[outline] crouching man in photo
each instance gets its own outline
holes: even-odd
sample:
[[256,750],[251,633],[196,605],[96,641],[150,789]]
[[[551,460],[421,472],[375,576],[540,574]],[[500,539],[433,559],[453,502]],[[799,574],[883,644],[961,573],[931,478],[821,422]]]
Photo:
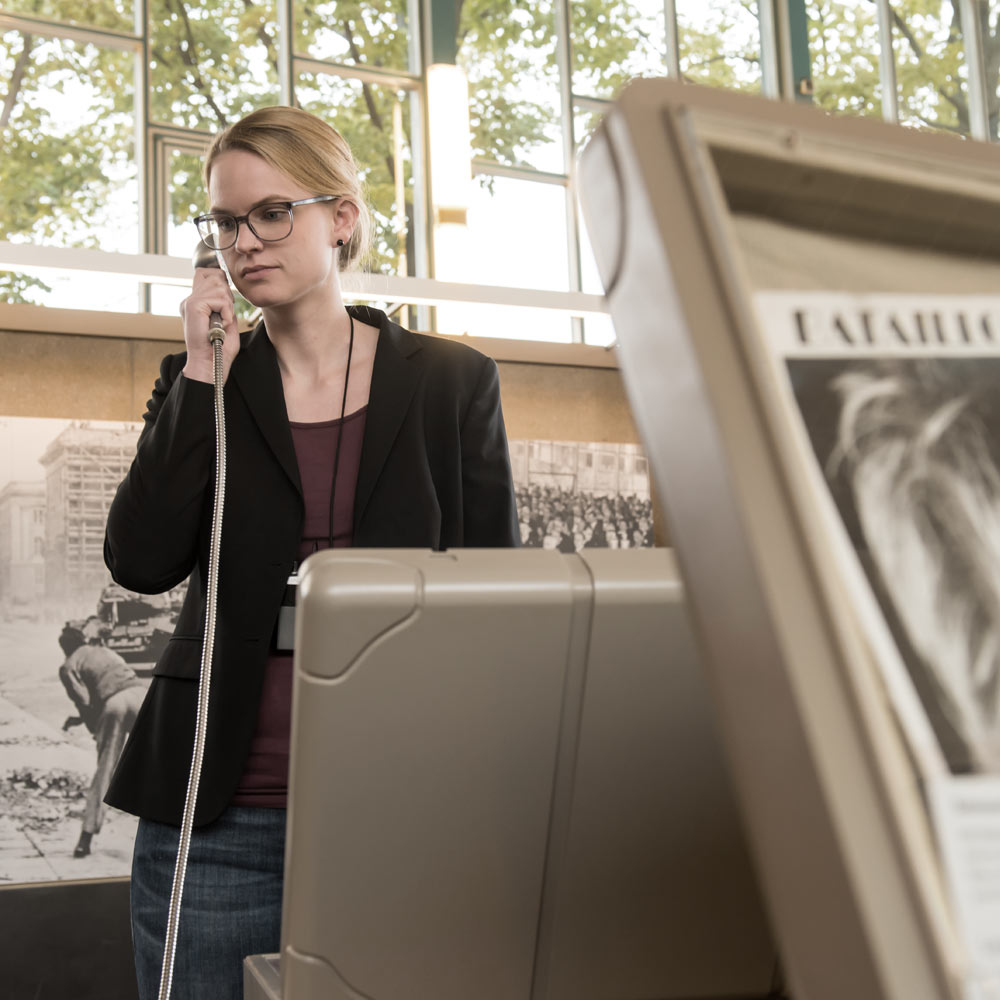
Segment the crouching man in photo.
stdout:
[[64,724],[64,730],[82,721],[87,727],[97,742],[97,767],[87,795],[81,835],[74,851],[74,857],[84,857],[90,854],[92,837],[100,831],[106,810],[103,800],[113,771],[144,697],[145,684],[118,654],[92,640],[88,643],[78,629],[67,627],[60,636],[58,641],[67,659],[59,669],[59,676],[80,717],[69,717]]

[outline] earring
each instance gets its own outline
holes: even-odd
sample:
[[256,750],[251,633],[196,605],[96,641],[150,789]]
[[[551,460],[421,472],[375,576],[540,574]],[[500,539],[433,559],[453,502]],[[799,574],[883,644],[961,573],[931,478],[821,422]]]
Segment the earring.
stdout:
[[344,240],[342,239],[338,239],[337,242],[337,246],[339,247],[343,247],[344,245]]

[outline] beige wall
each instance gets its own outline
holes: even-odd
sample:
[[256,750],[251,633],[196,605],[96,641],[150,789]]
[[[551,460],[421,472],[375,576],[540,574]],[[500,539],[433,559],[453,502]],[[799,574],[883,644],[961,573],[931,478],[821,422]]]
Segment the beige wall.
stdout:
[[[140,419],[164,354],[183,349],[179,321],[161,317],[133,317],[0,305],[0,415],[117,420]],[[497,359],[501,378],[502,402],[510,438],[634,443],[639,440],[612,352],[594,346],[537,344],[466,338],[467,342]],[[106,327],[110,336],[94,335]],[[128,336],[132,327],[139,336]]]
[[170,347],[162,342],[53,334],[0,332],[0,415],[115,420],[136,420],[140,418],[157,373],[159,360]]
[[[183,348],[179,319],[99,314],[0,304],[0,415],[105,420],[140,420],[164,354]],[[640,442],[613,352],[597,347],[466,338],[467,342],[498,360],[505,421],[510,439],[528,439],[636,443]],[[668,536],[653,491],[657,541],[666,545]],[[109,336],[95,334],[107,329]]]

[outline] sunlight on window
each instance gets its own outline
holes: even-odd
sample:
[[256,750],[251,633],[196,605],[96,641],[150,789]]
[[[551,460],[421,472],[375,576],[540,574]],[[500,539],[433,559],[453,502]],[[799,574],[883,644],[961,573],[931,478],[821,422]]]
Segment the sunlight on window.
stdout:
[[169,210],[167,224],[167,251],[169,255],[190,258],[199,240],[194,218],[208,209],[207,197],[202,180],[202,156],[180,149],[169,150]]
[[757,3],[746,0],[726,0],[708,5],[702,0],[677,0],[678,36],[682,77],[691,82],[755,92],[760,90],[762,77],[760,33]]
[[419,39],[419,25],[408,23],[408,0],[385,0],[378,4],[345,4],[329,0],[317,3],[295,0],[293,10],[295,51],[308,57],[350,64],[361,64],[398,71],[408,71],[411,67],[411,46],[416,47]]
[[537,0],[530,4],[462,5],[458,62],[466,72],[470,87],[470,115],[474,156],[504,164],[555,172],[563,171],[563,145],[560,117],[559,75],[555,57],[556,39],[552,0]]
[[480,176],[474,180],[468,227],[468,253],[463,274],[437,274],[444,280],[473,281],[477,283],[564,291],[568,290],[568,253],[566,243],[566,205],[564,188],[559,185],[528,182],[501,177]]
[[608,3],[595,3],[591,0],[576,0],[571,4],[572,40],[573,92],[579,96],[612,99],[628,80],[640,76],[662,76],[666,74],[666,40],[664,3],[660,0],[618,0]]
[[878,116],[882,114],[879,31],[876,6],[863,0],[819,0],[807,5],[809,49],[815,102],[826,110]]
[[[473,194],[468,215],[468,227],[446,235],[460,242],[444,259],[437,261],[436,275],[440,280],[561,291],[569,290],[564,189],[558,185],[535,183],[506,178],[481,176],[473,182]],[[570,318],[552,311],[468,304],[448,304],[437,307],[438,332],[567,342],[573,338]]]
[[[5,195],[0,202],[0,240],[66,247],[84,247],[135,253],[139,248],[139,200],[135,152],[134,89],[134,55],[81,42],[10,31],[0,35],[0,72],[10,83],[0,123],[0,187]],[[99,291],[100,283],[59,281],[7,274],[0,278],[0,300],[73,307],[74,289]],[[111,309],[118,296],[102,290],[101,296]],[[135,290],[131,290],[129,308],[136,308]]]
[[[893,3],[893,23],[900,122],[905,124],[965,135],[970,131],[968,87],[968,71],[964,50],[963,32],[956,3],[943,0],[931,8],[914,0]],[[988,48],[986,63],[995,67],[1000,49],[1000,38],[988,33],[985,40]],[[992,136],[997,137],[996,71],[994,67],[992,79],[993,93],[990,98]]]
[[71,271],[46,269],[45,273],[33,274],[0,272],[0,301],[67,309],[135,313],[140,307],[140,284],[136,281],[114,275],[101,275]]
[[130,0],[4,0],[3,7],[6,12],[18,13],[96,28],[104,28],[129,33],[134,32],[135,22],[134,3]]
[[572,323],[567,316],[550,310],[491,305],[465,304],[448,304],[437,307],[437,333],[482,337],[568,343],[572,341]]
[[[604,295],[604,289],[598,271],[586,225],[581,216],[580,223],[580,242],[582,291],[589,294]],[[584,319],[584,342],[592,345],[607,346],[615,341],[616,335],[610,315],[605,316],[589,316]]]
[[149,0],[150,64],[150,118],[167,124],[215,132],[258,107],[278,103],[278,50],[276,0],[259,3],[244,3],[237,0],[217,0],[205,5],[175,0]]
[[[372,257],[365,265],[367,269],[384,273],[412,273],[413,252],[406,244],[412,240],[414,204],[413,170],[410,133],[414,102],[409,91],[323,74],[303,74],[297,81],[296,93],[301,107],[325,119],[339,131],[350,145],[366,188],[369,205],[373,212],[375,227]],[[397,193],[402,190],[404,203],[399,207]]]

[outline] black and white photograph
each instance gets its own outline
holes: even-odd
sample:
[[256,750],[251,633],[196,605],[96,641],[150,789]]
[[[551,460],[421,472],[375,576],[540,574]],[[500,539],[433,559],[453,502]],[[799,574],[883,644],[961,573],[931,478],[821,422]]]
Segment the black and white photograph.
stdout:
[[589,548],[626,548],[649,547],[655,544],[648,464],[642,445],[621,443],[547,441],[510,441],[510,452],[523,546],[557,549],[563,552],[574,552]]
[[[154,664],[173,629],[184,595],[184,585],[159,596],[128,592],[112,581],[102,553],[109,504],[133,457],[141,424],[0,417],[0,673],[0,884],[128,875],[136,819],[102,804],[108,782],[151,677]],[[629,548],[654,544],[648,468],[641,445],[514,440],[510,447],[523,545],[571,552],[590,547]]]
[[0,417],[0,638],[3,666],[0,676],[0,884],[127,875],[136,820],[102,805],[107,783],[149,681],[158,649],[170,633],[176,613],[175,594],[150,597],[128,593],[112,583],[103,558],[104,524],[111,499],[134,454],[139,424]]
[[952,773],[1000,775],[1000,406],[995,389],[1000,379],[1000,359],[993,357],[922,357],[846,359],[789,359],[787,368],[795,398],[828,487]]

